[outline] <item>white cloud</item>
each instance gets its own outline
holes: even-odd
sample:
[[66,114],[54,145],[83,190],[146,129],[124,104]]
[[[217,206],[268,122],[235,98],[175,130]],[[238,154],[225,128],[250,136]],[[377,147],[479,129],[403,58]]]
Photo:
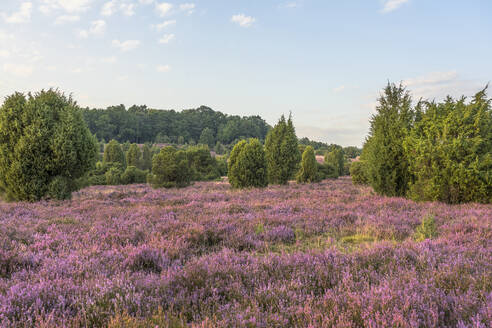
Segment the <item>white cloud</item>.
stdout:
[[138,40],[127,40],[122,42],[118,40],[113,40],[112,43],[113,46],[119,48],[121,51],[126,52],[135,49],[140,45],[140,41]]
[[141,4],[148,5],[153,3],[155,1],[153,0],[139,0],[140,5]]
[[106,16],[110,16],[114,14],[119,11],[123,13],[123,15],[129,16],[133,16],[135,14],[135,10],[136,6],[134,3],[127,3],[125,2],[119,3],[118,0],[112,0],[107,2],[103,5],[103,6],[101,10],[101,15]]
[[25,23],[30,21],[32,9],[32,3],[30,2],[22,2],[20,6],[19,11],[12,13],[10,16],[4,13],[1,14],[6,23],[12,23],[10,24],[21,23]]
[[157,67],[157,71],[160,72],[164,73],[169,71],[172,68],[168,65],[158,65]]
[[111,16],[116,10],[116,0],[111,0],[113,1],[109,1],[104,4],[101,10],[101,15],[106,16]]
[[133,16],[135,13],[135,4],[129,3],[130,4],[124,3],[123,2],[120,6],[120,9],[124,15],[129,16]]
[[286,3],[282,6],[285,8],[296,8],[300,7],[300,4],[299,3],[295,1],[291,1],[291,2]]
[[77,33],[80,38],[84,38],[84,39],[89,37],[89,32],[86,30],[79,30],[78,33]]
[[83,12],[89,9],[91,4],[94,0],[41,0],[42,3],[39,8],[40,11],[45,14],[49,14],[55,10],[63,10],[69,13]]
[[106,29],[106,22],[103,20],[95,20],[97,21],[92,21],[89,30],[79,30],[77,35],[81,38],[87,38],[91,35],[100,36],[104,34]]
[[168,27],[176,24],[176,20],[169,20],[161,23],[160,24],[152,25],[152,27],[158,31],[160,31]]
[[60,15],[62,16],[58,16],[55,20],[55,25],[59,25],[67,23],[71,23],[76,22],[80,20],[80,17],[76,15]]
[[101,59],[101,60],[103,63],[112,64],[116,63],[117,59],[115,56],[110,56],[112,57],[106,57]]
[[171,10],[173,7],[173,5],[169,3],[163,2],[164,3],[156,4],[156,9],[160,16],[163,17],[169,14]]
[[28,65],[11,63],[5,63],[3,66],[3,70],[7,73],[20,77],[27,77],[31,75],[33,71],[33,67]]
[[179,8],[183,11],[186,11],[188,15],[192,14],[196,6],[194,3],[183,3],[185,4],[181,4]]
[[250,16],[246,16],[243,14],[232,15],[231,21],[238,24],[239,26],[244,27],[250,27],[256,20],[256,19]]
[[336,93],[339,93],[343,91],[343,89],[344,91],[346,87],[343,85],[340,86],[335,88],[332,90]]
[[397,9],[407,2],[409,2],[409,0],[385,0],[384,5],[382,11],[382,13],[388,13],[393,11]]
[[166,34],[161,38],[159,39],[159,43],[162,44],[167,44],[171,41],[175,39],[175,35],[173,34]]

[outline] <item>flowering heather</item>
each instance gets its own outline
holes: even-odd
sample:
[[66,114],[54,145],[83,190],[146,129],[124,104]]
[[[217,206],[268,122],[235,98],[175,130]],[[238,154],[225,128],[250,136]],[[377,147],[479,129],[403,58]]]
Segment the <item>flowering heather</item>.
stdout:
[[[232,190],[227,183],[199,183],[185,189],[156,190],[144,185],[109,187],[91,187],[76,193],[71,201],[30,203],[0,203],[0,327],[298,327],[492,327],[492,205],[471,204],[452,206],[439,203],[416,203],[409,200],[376,196],[368,187],[353,186],[346,178],[314,184],[279,186],[241,191]],[[425,238],[421,222],[433,217],[431,238]]]

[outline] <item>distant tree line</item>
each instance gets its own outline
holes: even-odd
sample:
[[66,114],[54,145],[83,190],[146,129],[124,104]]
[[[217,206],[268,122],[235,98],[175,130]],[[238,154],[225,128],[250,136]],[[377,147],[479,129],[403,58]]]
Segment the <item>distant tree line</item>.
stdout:
[[469,202],[492,203],[492,100],[486,97],[486,88],[478,93],[469,101],[464,97],[457,99],[448,97],[442,102],[422,100],[413,105],[411,95],[402,85],[388,84],[379,100],[376,114],[372,117],[370,132],[364,145],[360,162],[352,165],[351,172],[354,183],[370,184],[379,194],[390,196],[406,196],[416,200],[441,201],[451,204]]
[[257,138],[263,141],[271,127],[259,116],[252,116],[244,117],[227,115],[204,106],[194,109],[180,111],[151,109],[145,106],[133,106],[127,109],[122,105],[109,107],[105,109],[92,109],[86,108],[82,110],[83,116],[91,132],[100,140],[116,140],[121,143],[126,142],[141,144],[146,143],[205,144],[212,148],[218,143],[227,145],[246,138]]

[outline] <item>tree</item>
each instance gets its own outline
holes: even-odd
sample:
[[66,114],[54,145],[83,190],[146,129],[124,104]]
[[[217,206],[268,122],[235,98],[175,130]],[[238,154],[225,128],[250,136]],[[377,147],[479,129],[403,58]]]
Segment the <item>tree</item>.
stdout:
[[492,202],[492,114],[491,99],[487,99],[486,88],[476,94],[470,103],[466,103],[466,97],[456,100],[449,97],[442,103],[428,102],[424,104],[425,110],[404,143],[406,157],[409,163],[409,170],[415,178],[411,179],[408,195],[413,199],[418,200],[441,201],[448,203],[479,202],[485,203]]
[[215,143],[215,138],[212,129],[208,128],[203,129],[199,139],[199,144],[207,145],[207,146],[211,148],[213,147]]
[[297,183],[307,183],[318,182],[320,181],[320,177],[318,173],[318,168],[316,159],[313,147],[307,146],[304,151],[302,155],[301,167],[296,177]]
[[411,106],[412,102],[411,96],[403,86],[388,83],[383,93],[379,99],[379,103],[376,109],[377,113],[372,116],[369,136],[364,144],[362,156],[366,158],[367,176],[370,184],[377,193],[389,196],[403,196],[406,194],[411,177],[408,166],[408,161],[403,146],[403,142],[411,129],[413,124],[415,113]]
[[298,147],[298,143],[291,117],[291,115],[286,123],[285,116],[282,115],[279,121],[266,137],[265,148],[267,164],[268,179],[270,184],[287,184],[288,180],[293,177],[293,175],[300,160],[300,153]]
[[139,167],[143,170],[150,170],[152,166],[152,152],[150,148],[147,144],[144,144],[143,148],[142,149],[142,161],[140,166]]
[[250,139],[249,141],[243,140],[237,143],[234,147],[229,158],[228,169],[228,176],[230,184],[234,188],[261,187],[265,187],[268,185],[267,172],[265,153],[261,144],[258,139]]
[[177,151],[173,146],[168,146],[161,149],[160,153],[153,157],[152,164],[152,174],[150,178],[151,185],[155,188],[159,188],[163,187],[168,188],[177,187],[179,188],[189,186],[192,180],[192,172],[185,152],[181,150]]
[[325,161],[325,163],[330,165],[334,167],[336,175],[339,176],[343,176],[344,174],[344,166],[345,160],[343,151],[341,147],[337,147],[331,151],[326,153],[324,161]]
[[220,177],[220,173],[218,168],[217,161],[211,155],[210,150],[207,145],[199,145],[197,146],[191,146],[186,149],[186,153],[188,161],[193,172],[193,180],[197,181],[208,180],[212,180]]
[[364,185],[368,183],[367,175],[366,174],[365,170],[366,170],[365,166],[365,162],[361,160],[362,161],[358,161],[352,162],[352,163],[350,167],[350,174],[353,184],[359,184]]
[[106,146],[103,157],[103,163],[120,163],[124,169],[126,166],[126,162],[124,153],[119,143],[115,140],[111,140]]
[[137,144],[133,143],[134,144],[131,144],[126,154],[126,162],[127,166],[132,166],[136,167],[140,165],[141,152],[139,147]]
[[121,180],[123,184],[145,183],[146,181],[148,171],[141,170],[134,166],[128,166],[121,176]]
[[51,89],[33,94],[14,93],[6,98],[0,110],[0,189],[4,191],[8,199],[19,201],[37,201],[47,196],[51,198],[62,199],[69,198],[72,191],[79,189],[76,180],[88,172],[95,164],[98,151],[98,145],[97,140],[90,132],[75,101],[71,98],[56,90]]

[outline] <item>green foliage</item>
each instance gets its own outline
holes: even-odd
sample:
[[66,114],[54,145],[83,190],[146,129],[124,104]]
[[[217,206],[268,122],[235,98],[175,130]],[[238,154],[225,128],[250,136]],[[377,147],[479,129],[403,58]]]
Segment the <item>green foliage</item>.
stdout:
[[295,172],[301,156],[298,147],[298,143],[291,117],[286,121],[284,116],[282,115],[279,121],[272,130],[268,133],[265,144],[265,150],[267,163],[268,181],[272,184],[287,184],[289,179],[292,178]]
[[211,129],[207,127],[202,132],[199,139],[199,144],[207,145],[207,146],[211,148],[213,147],[215,143],[215,138],[212,129]]
[[139,167],[141,160],[141,156],[142,154],[138,145],[134,143],[132,144],[131,144],[126,154],[126,164],[129,166]]
[[38,201],[49,194],[53,198],[68,198],[72,191],[78,188],[75,180],[85,175],[95,164],[98,146],[96,138],[92,136],[83,119],[80,110],[75,101],[56,90],[51,89],[34,94],[28,94],[16,93],[6,98],[0,110],[0,188],[5,194],[8,199],[20,201]]
[[337,147],[331,151],[326,153],[325,158],[325,163],[332,166],[334,169],[337,176],[343,176],[344,174],[344,168],[345,160],[343,150],[341,147]]
[[486,98],[485,89],[475,95],[471,102],[467,104],[465,97],[455,100],[449,97],[443,103],[427,102],[423,105],[424,110],[414,128],[405,141],[405,152],[410,164],[410,171],[414,177],[410,184],[409,195],[412,199],[419,200],[442,201],[447,203],[480,202],[485,203],[492,202],[492,113],[491,100]]
[[352,162],[350,169],[350,175],[354,184],[357,184],[364,185],[368,184],[368,180],[366,172],[365,162],[363,161],[355,161],[357,162]]
[[177,144],[180,145],[181,145],[185,144],[185,140],[183,136],[179,136],[177,139]]
[[121,181],[124,185],[125,184],[146,183],[146,179],[147,177],[148,171],[141,170],[134,166],[128,166],[121,176]]
[[150,183],[155,188],[159,188],[163,187],[167,188],[178,187],[178,188],[190,185],[193,177],[193,172],[188,161],[186,152],[181,150],[177,151],[173,146],[168,146],[161,149],[160,153],[153,157],[152,164],[152,174],[150,177]]
[[106,145],[103,157],[103,162],[106,163],[120,163],[123,168],[127,167],[126,166],[126,162],[124,153],[118,141],[114,140],[112,140]]
[[121,185],[122,183],[122,176],[123,172],[122,171],[119,167],[113,166],[105,173],[106,184],[109,185]]
[[250,139],[249,141],[243,140],[237,143],[234,147],[229,158],[228,169],[228,176],[230,184],[234,188],[261,187],[265,187],[268,185],[267,174],[267,170],[265,157],[265,153],[261,144],[258,139]]
[[305,150],[302,155],[301,167],[296,177],[297,183],[305,183],[320,182],[320,176],[318,172],[318,164],[316,160],[313,147],[307,146]]
[[432,216],[428,216],[422,220],[421,225],[418,226],[415,233],[414,237],[416,241],[424,241],[425,239],[429,239],[433,238],[437,236],[437,228],[435,222],[435,218]]
[[142,159],[141,163],[139,167],[143,170],[150,170],[152,166],[152,158],[153,156],[150,147],[146,144],[145,143],[142,149]]
[[219,170],[217,161],[212,157],[209,149],[207,145],[190,146],[186,150],[188,161],[193,172],[193,180],[196,181],[208,180],[212,180],[216,179],[221,176]]
[[348,159],[353,159],[361,155],[362,151],[363,150],[359,148],[353,146],[343,147],[343,152]]
[[411,177],[411,175],[408,169],[408,160],[404,151],[403,142],[413,125],[415,111],[411,107],[412,100],[410,94],[402,85],[388,84],[384,90],[384,92],[379,99],[379,103],[376,109],[377,113],[371,119],[371,124],[369,136],[364,144],[362,156],[366,159],[367,175],[370,184],[377,193],[389,196],[405,196]]
[[335,168],[335,167],[330,164],[324,163],[325,164],[317,163],[318,169],[318,173],[321,180],[330,178],[334,179],[338,178],[338,174]]

